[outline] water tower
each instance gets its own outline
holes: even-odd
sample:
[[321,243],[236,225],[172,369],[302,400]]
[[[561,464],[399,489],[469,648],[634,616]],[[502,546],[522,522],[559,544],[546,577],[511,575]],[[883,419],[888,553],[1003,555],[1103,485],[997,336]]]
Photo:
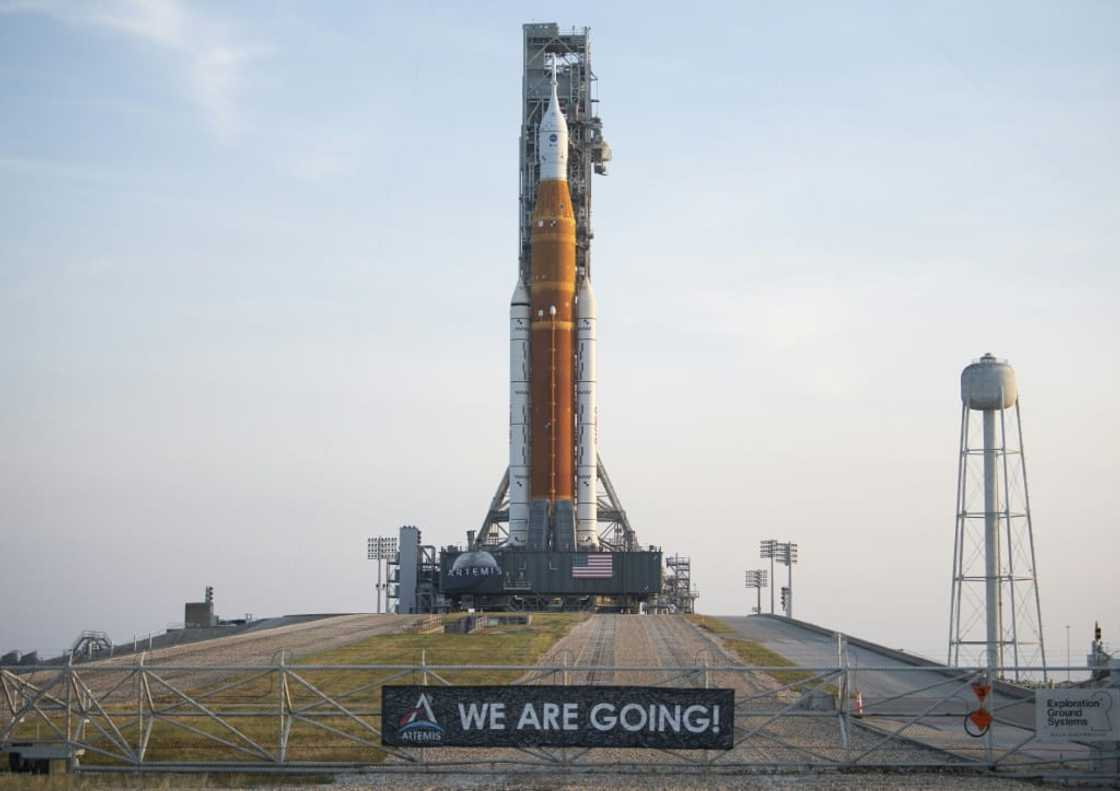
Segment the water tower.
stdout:
[[[961,376],[962,401],[948,656],[949,665],[996,667],[1040,667],[1045,681],[1045,657],[1033,535],[1023,444],[1018,391],[1013,367],[987,353],[964,369]],[[1011,675],[1018,680],[1023,673],[1016,669]]]

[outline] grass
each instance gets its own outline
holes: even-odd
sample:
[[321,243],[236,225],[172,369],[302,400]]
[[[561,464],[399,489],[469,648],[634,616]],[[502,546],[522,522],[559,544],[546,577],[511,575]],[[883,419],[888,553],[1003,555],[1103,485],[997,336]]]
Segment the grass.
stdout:
[[735,634],[735,630],[722,620],[707,615],[691,614],[687,616],[690,621],[705,630],[720,636],[730,636]]
[[[286,691],[281,688],[277,674],[239,674],[237,686],[219,692],[218,688],[232,680],[217,673],[184,690],[239,731],[240,735],[206,716],[174,716],[184,711],[199,712],[184,705],[176,695],[152,681],[151,688],[157,707],[167,714],[153,725],[145,760],[154,762],[229,761],[258,761],[265,760],[214,741],[216,737],[245,747],[250,739],[270,753],[276,752],[279,735],[278,711],[282,694],[289,700],[289,708],[304,715],[291,720],[287,754],[289,760],[333,762],[378,761],[386,756],[379,746],[380,737],[362,722],[379,727],[381,684],[423,684],[422,672],[376,668],[302,669],[314,665],[419,665],[422,659],[428,665],[531,665],[587,615],[576,613],[534,613],[531,625],[512,624],[489,627],[473,634],[403,633],[376,635],[352,644],[306,657],[291,665]],[[508,684],[523,675],[523,671],[498,668],[476,671],[430,671],[428,684]],[[128,692],[115,704],[104,704],[116,722],[128,744],[137,744],[134,693]],[[108,747],[108,740],[96,731],[96,724],[111,731],[105,719],[96,716],[87,731],[89,744]],[[115,759],[88,751],[81,761],[85,764],[117,763]],[[342,712],[339,705],[358,716],[360,723]]]
[[[689,619],[699,627],[720,637],[723,645],[729,649],[747,665],[753,667],[796,668],[796,664],[780,654],[757,642],[735,637],[736,633],[734,629],[720,619],[705,615],[688,615]],[[782,685],[792,685],[791,689],[800,692],[806,692],[815,687],[820,680],[813,680],[816,674],[806,671],[793,669],[764,671]],[[821,684],[820,691],[835,696],[838,690],[834,684]]]
[[[377,635],[364,641],[306,658],[298,664],[384,664],[419,663],[423,655],[427,664],[533,664],[586,615],[578,613],[534,613],[531,624],[509,624],[491,627],[471,634],[446,634],[442,633]],[[508,671],[487,671],[467,674],[471,680],[461,682],[479,684],[506,683],[516,677],[517,673]],[[331,674],[344,680],[347,674]]]

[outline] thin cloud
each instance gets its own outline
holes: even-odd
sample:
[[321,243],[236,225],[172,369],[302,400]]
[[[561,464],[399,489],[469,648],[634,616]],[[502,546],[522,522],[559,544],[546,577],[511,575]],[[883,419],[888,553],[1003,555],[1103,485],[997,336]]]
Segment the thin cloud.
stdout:
[[292,151],[287,163],[293,175],[305,181],[315,184],[324,183],[354,171],[362,162],[364,153],[370,144],[370,139],[375,133],[357,122],[343,122],[334,126],[320,125],[294,137],[291,147]]
[[44,15],[69,25],[97,29],[124,36],[171,53],[179,65],[188,97],[202,112],[208,127],[222,141],[229,142],[244,130],[245,122],[240,110],[245,70],[249,64],[272,53],[271,46],[238,40],[223,21],[199,14],[196,7],[177,0],[90,0],[81,4],[59,0],[0,0],[0,13]]

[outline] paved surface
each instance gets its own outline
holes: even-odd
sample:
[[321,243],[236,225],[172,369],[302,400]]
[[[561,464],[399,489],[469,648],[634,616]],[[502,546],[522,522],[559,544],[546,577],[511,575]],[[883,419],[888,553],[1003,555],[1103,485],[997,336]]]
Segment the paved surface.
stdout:
[[[906,735],[935,747],[975,758],[983,757],[983,739],[972,739],[963,733],[963,717],[977,706],[975,695],[967,685],[933,669],[919,669],[887,653],[848,644],[849,663],[853,669],[852,688],[861,692],[868,724],[877,723],[885,727],[898,727],[913,715],[929,711],[917,725],[905,730]],[[783,619],[770,616],[722,617],[741,637],[761,644],[803,667],[824,667],[838,665],[836,637],[824,635]],[[993,747],[999,750],[1011,749],[1033,735],[1033,700],[1021,700],[994,693],[992,706],[998,720],[992,727]],[[1020,752],[1039,760],[1086,759],[1088,751],[1079,745],[1034,743]],[[870,667],[910,668],[899,672],[863,670]],[[885,716],[871,721],[872,713]]]
[[[697,672],[670,675],[656,670],[636,671],[607,671],[599,669],[605,666],[634,666],[674,668],[700,666],[706,654],[709,664],[727,664],[734,661],[685,618],[677,616],[648,616],[597,614],[580,624],[548,651],[538,664],[559,665],[566,663],[574,669],[569,672],[569,684],[600,684],[703,686],[703,673]],[[538,683],[559,683],[559,681],[545,679]],[[720,660],[713,660],[713,651],[721,655]]]
[[[397,632],[420,620],[423,616],[376,614],[354,614],[321,618],[262,630],[252,630],[235,635],[154,650],[144,655],[144,665],[157,669],[161,666],[213,667],[224,666],[266,665],[276,662],[282,649],[288,661],[354,643],[372,636]],[[139,656],[130,654],[110,659],[80,664],[76,668],[92,691],[100,693],[117,688],[125,673],[89,672],[91,667],[131,668],[137,664]],[[219,671],[208,673],[187,673],[171,671],[160,675],[183,689],[219,683],[225,675]],[[27,677],[33,683],[40,683],[55,676],[54,670]],[[128,687],[122,687],[120,694],[124,694]]]

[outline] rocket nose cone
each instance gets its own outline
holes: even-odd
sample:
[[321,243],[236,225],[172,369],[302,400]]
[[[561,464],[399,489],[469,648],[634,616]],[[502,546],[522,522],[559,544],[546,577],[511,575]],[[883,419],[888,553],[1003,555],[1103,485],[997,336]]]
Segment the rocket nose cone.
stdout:
[[557,91],[556,64],[553,61],[549,102],[540,122],[538,130],[538,144],[540,175],[541,180],[566,180],[569,136],[566,119],[560,108]]
[[529,293],[523,281],[519,278],[511,297],[511,305],[518,305],[529,304]]
[[[542,135],[567,134],[567,125],[566,118],[560,107],[556,82],[552,82],[549,102],[544,113],[541,118],[540,127]],[[550,142],[556,142],[555,138]]]

